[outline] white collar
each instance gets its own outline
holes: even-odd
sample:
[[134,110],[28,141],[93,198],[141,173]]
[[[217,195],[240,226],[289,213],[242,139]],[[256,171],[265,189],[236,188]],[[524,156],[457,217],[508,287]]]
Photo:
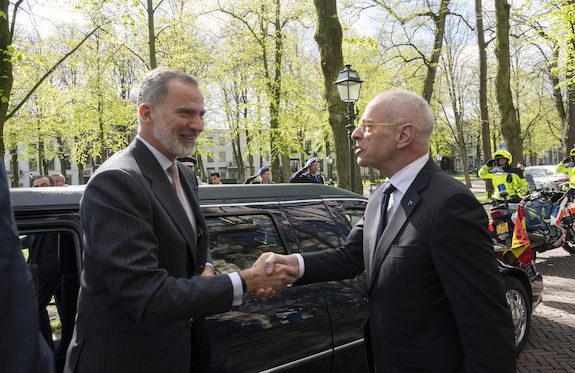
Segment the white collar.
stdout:
[[416,177],[427,162],[429,158],[429,154],[426,153],[406,166],[390,178],[389,182],[396,187],[397,190],[401,192],[402,195],[405,194]]
[[139,135],[137,135],[136,138],[146,145],[146,146],[152,153],[160,165],[163,170],[168,170],[169,168],[174,162],[173,162],[158,150],[155,148],[145,140]]

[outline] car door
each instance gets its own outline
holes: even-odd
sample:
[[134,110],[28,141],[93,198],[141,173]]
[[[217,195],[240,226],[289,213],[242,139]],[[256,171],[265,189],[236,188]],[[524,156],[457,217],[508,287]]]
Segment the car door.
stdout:
[[81,269],[80,261],[82,229],[77,214],[53,214],[48,212],[44,215],[38,214],[33,216],[16,214],[16,221],[19,232],[22,249],[34,278],[40,305],[39,310],[40,328],[42,333],[54,351],[56,372],[63,371],[66,353],[73,333]]
[[[257,371],[314,372],[330,372],[332,363],[331,332],[329,315],[322,293],[318,285],[313,284],[299,287],[293,287],[270,299],[256,297],[252,295],[244,295],[242,305],[233,308],[230,312],[209,316],[207,320],[211,338],[212,354],[209,372],[253,372]],[[285,254],[293,252],[297,244],[288,222],[281,212],[277,203],[245,204],[238,206],[231,204],[202,206],[207,223],[210,246],[216,273],[228,273],[250,267],[261,253],[270,251]]]
[[[365,351],[363,343],[363,330],[366,313],[366,286],[363,276],[359,275],[356,279],[318,283],[326,302],[329,312],[332,332],[334,356],[332,372],[358,372],[367,371],[367,365]],[[330,202],[334,207],[331,211],[322,199],[309,200],[304,203],[292,202],[282,202],[282,207],[296,234],[303,252],[317,251],[336,247],[343,244],[345,237],[352,227],[346,213],[356,221],[363,215],[365,204],[362,200],[352,214],[353,202],[338,199]]]

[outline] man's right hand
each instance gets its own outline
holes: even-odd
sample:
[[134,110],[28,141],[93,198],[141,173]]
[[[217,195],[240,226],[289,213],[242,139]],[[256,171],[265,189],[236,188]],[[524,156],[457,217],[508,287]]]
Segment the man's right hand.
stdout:
[[292,284],[299,271],[299,265],[294,255],[294,258],[296,263],[295,267],[286,261],[277,259],[272,259],[272,264],[267,263],[267,259],[277,256],[284,257],[283,255],[279,255],[269,252],[261,255],[256,261],[251,268],[240,272],[241,277],[246,281],[246,293],[250,294],[254,293],[258,296],[262,296],[270,298],[280,293],[288,286]]
[[493,167],[494,163],[495,163],[495,159],[492,159],[488,160],[486,165],[489,167]]

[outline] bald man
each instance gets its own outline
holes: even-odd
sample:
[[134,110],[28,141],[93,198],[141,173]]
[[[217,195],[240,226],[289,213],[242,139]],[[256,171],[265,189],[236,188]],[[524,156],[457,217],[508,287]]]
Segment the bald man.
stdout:
[[287,264],[298,271],[296,285],[325,281],[353,278],[365,270],[368,284],[368,316],[365,331],[365,343],[371,366],[378,372],[470,372],[515,373],[516,355],[514,337],[514,328],[488,230],[485,211],[467,187],[438,168],[429,156],[429,143],[435,122],[426,101],[418,95],[403,90],[380,93],[368,105],[352,137],[356,142],[357,161],[360,166],[376,168],[390,179],[373,193],[366,208],[364,218],[357,223],[341,247],[324,251],[284,256],[274,254],[266,260],[266,268],[270,269],[278,263]]

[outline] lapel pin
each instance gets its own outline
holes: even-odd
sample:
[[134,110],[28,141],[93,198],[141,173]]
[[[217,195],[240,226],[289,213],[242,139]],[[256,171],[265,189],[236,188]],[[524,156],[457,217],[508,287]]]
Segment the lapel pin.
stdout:
[[411,201],[408,201],[407,205],[410,206],[414,205],[413,204],[413,201],[409,200]]

